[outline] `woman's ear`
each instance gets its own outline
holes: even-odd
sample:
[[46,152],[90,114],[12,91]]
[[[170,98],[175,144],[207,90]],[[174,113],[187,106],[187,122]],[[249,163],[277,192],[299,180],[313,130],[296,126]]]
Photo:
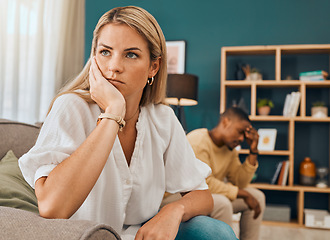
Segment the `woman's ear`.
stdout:
[[154,77],[157,73],[160,67],[161,61],[161,57],[158,57],[156,60],[152,61],[149,69],[149,76],[148,76],[149,78]]

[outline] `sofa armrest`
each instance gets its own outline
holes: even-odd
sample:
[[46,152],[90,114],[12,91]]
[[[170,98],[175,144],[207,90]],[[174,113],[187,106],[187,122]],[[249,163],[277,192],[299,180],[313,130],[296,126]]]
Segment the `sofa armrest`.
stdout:
[[47,239],[48,240],[68,239],[91,240],[101,240],[105,239],[114,240],[121,240],[120,236],[108,225],[95,223],[90,221],[82,220],[60,219],[46,219],[41,217],[37,214],[30,212],[18,209],[0,206],[0,219],[1,239],[12,239],[41,240]]

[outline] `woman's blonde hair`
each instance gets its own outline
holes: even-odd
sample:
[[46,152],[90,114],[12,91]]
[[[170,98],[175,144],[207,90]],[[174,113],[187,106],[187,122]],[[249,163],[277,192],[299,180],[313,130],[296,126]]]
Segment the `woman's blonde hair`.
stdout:
[[152,103],[156,104],[160,103],[164,103],[166,92],[167,68],[167,58],[165,38],[161,29],[155,18],[148,12],[140,7],[132,6],[128,6],[126,7],[117,7],[105,13],[99,20],[94,30],[90,57],[83,69],[76,78],[67,84],[60,90],[58,95],[55,97],[50,106],[50,110],[57,97],[67,93],[73,93],[77,94],[89,103],[94,103],[89,93],[90,88],[89,81],[89,71],[91,64],[91,59],[95,56],[98,39],[102,28],[106,25],[111,23],[126,24],[134,29],[143,37],[147,40],[149,48],[151,62],[160,58],[160,65],[159,70],[154,77],[154,83],[151,85],[146,85],[140,102],[140,107]]

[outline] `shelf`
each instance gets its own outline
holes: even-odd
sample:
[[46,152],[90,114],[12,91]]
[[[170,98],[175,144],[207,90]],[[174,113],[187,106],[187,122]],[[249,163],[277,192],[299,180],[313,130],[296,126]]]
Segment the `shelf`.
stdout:
[[290,222],[286,222],[272,221],[262,221],[262,224],[264,225],[275,226],[288,227],[292,228],[290,227],[298,228],[302,226],[299,224],[298,224],[297,220],[291,220]]
[[250,87],[253,85],[261,87],[274,87],[278,88],[289,87],[299,87],[303,85],[307,87],[329,87],[330,89],[330,80],[320,81],[310,81],[290,80],[282,80],[278,81],[274,80],[261,80],[257,81],[237,80],[226,80],[225,79],[224,86],[233,87]]
[[282,45],[281,48],[281,53],[284,54],[330,54],[330,44],[309,44],[307,45]]
[[264,183],[253,183],[249,185],[251,186],[259,189],[268,190],[287,191],[291,191],[300,192],[300,191],[305,192],[326,193],[330,193],[330,188],[321,188],[305,186],[297,185],[291,186],[287,186],[275,185]]
[[222,48],[223,52],[225,50],[228,56],[229,55],[273,55],[276,53],[276,49],[278,49],[274,46],[266,46],[262,45],[260,46],[240,46],[228,47],[224,47]]
[[330,122],[330,117],[324,118],[315,118],[310,116],[300,117],[302,116],[292,117],[287,117],[276,115],[261,116],[257,115],[259,116],[249,116],[250,120],[255,121],[287,121],[306,122]]
[[[267,155],[284,156],[288,156],[290,153],[290,151],[286,150],[276,150],[274,151],[259,151],[259,155]],[[249,154],[249,149],[242,149],[237,152],[240,154]]]
[[330,117],[324,118],[318,118],[307,116],[309,117],[296,117],[295,116],[294,121],[301,122],[330,122]]
[[[283,80],[283,76],[282,67],[284,63],[282,59],[284,55],[319,54],[326,54],[330,56],[330,44],[314,44],[310,45],[276,45],[244,46],[222,47],[221,52],[221,73],[220,77],[221,81],[220,96],[220,114],[228,107],[227,98],[228,94],[227,91],[231,89],[243,89],[242,95],[250,91],[250,121],[270,122],[264,126],[273,125],[273,122],[281,122],[288,127],[287,133],[288,145],[288,150],[263,151],[259,151],[259,155],[282,156],[290,161],[290,165],[288,175],[288,186],[274,185],[267,183],[254,183],[249,186],[263,190],[291,192],[296,193],[297,207],[297,219],[289,223],[283,222],[263,222],[263,224],[304,227],[304,211],[306,195],[308,193],[330,194],[330,188],[322,188],[294,185],[295,174],[297,174],[297,162],[295,159],[296,123],[330,123],[330,117],[324,118],[314,118],[305,114],[311,114],[305,109],[310,106],[312,98],[306,95],[315,90],[311,88],[325,89],[329,90],[328,98],[330,93],[330,80],[318,81]],[[241,56],[258,55],[272,55],[275,59],[274,74],[273,79],[255,81],[247,80],[227,80],[227,61],[228,56]],[[273,92],[284,91],[281,96],[293,89],[301,93],[298,116],[292,117],[286,117],[282,116],[281,108],[276,110],[278,115],[273,115],[263,116],[257,115],[257,98],[259,93],[270,89],[275,89]],[[238,151],[241,154],[249,154],[249,149],[242,149]],[[325,69],[325,71],[330,72],[330,67]],[[298,136],[303,137],[302,133]]]
[[294,119],[291,117],[278,116],[276,115],[261,116],[257,115],[259,116],[249,116],[250,120],[255,121],[289,121]]
[[223,51],[226,51],[227,55],[275,55],[276,51],[280,51],[282,55],[283,54],[330,54],[330,44],[309,44],[307,45],[270,45],[248,46],[242,46],[222,47]]

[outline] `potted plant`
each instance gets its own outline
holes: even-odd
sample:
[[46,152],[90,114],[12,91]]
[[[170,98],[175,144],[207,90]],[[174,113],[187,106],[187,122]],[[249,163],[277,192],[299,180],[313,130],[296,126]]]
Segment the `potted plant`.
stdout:
[[316,101],[318,102],[313,102],[312,105],[311,111],[312,117],[319,118],[324,118],[328,117],[328,109],[324,102],[320,101]]
[[258,114],[261,115],[268,115],[270,112],[271,108],[275,107],[274,106],[273,102],[269,99],[265,98],[261,99],[258,99],[257,104]]

